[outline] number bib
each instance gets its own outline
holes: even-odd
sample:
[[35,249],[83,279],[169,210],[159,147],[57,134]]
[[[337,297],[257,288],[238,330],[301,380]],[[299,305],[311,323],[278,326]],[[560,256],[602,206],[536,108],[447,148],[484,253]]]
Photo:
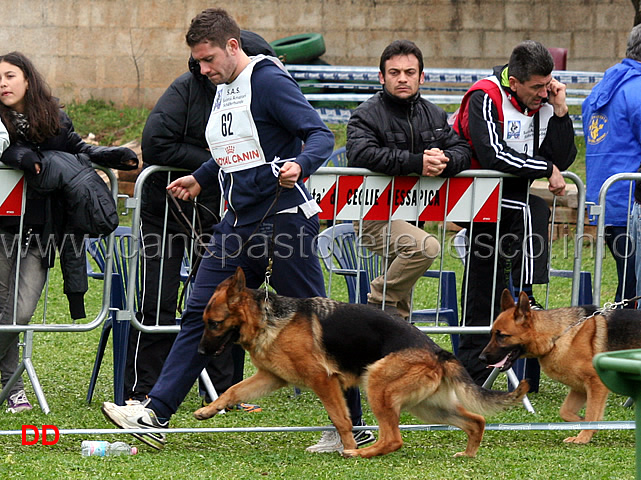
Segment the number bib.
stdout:
[[[516,109],[511,103],[496,77],[491,77],[490,80],[497,84],[502,95],[503,125],[503,137],[506,144],[511,148],[522,153],[533,155],[534,149],[534,116],[529,116],[525,115]],[[548,123],[554,112],[552,105],[548,104],[543,104],[539,110],[539,137],[536,141],[538,146],[542,143],[546,136]]]
[[232,83],[217,86],[217,91],[208,123],[206,128],[205,135],[213,158],[225,173],[229,173],[256,167],[267,163],[259,139],[258,132],[251,113],[251,77],[255,64],[264,58],[264,54],[252,58],[251,62]]

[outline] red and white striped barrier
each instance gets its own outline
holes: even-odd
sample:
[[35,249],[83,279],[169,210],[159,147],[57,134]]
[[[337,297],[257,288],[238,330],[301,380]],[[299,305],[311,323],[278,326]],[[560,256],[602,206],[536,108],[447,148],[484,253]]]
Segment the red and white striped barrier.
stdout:
[[469,222],[496,222],[500,198],[500,178],[478,178],[466,177],[456,178],[420,177],[416,176],[394,177],[378,176],[315,174],[308,179],[306,186],[323,211],[318,218],[329,220],[403,220]]
[[6,168],[0,168],[0,216],[21,216],[23,209],[24,183],[24,176],[22,171]]

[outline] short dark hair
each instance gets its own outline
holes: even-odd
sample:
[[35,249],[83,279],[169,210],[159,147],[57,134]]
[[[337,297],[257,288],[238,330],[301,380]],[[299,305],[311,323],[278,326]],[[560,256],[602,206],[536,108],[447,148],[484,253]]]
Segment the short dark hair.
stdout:
[[229,39],[233,38],[237,39],[240,45],[240,28],[236,22],[224,9],[216,8],[210,8],[203,11],[196,16],[192,20],[186,36],[186,43],[190,48],[205,41],[216,47],[225,48]]
[[544,76],[550,75],[554,68],[554,61],[552,56],[548,49],[539,42],[531,40],[526,40],[517,45],[513,50],[508,63],[508,74],[514,77],[522,83],[528,81],[533,75]]
[[626,57],[637,61],[641,61],[641,24],[635,26],[631,31],[628,41],[626,52]]
[[396,40],[387,46],[384,50],[381,55],[379,68],[381,73],[385,74],[385,65],[386,61],[395,56],[402,55],[413,55],[418,59],[419,67],[419,71],[422,72],[424,68],[423,54],[418,46],[414,42],[407,40]]

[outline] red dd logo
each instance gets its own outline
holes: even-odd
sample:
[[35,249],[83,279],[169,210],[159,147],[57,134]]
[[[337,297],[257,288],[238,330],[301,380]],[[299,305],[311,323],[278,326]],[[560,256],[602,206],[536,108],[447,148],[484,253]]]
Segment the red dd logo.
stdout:
[[[22,445],[33,445],[37,444],[39,440],[40,434],[36,426],[32,425],[22,425]],[[42,445],[53,445],[57,443],[59,439],[59,430],[56,426],[52,425],[42,425]],[[54,436],[53,440],[48,440],[47,435],[47,430],[51,430],[53,432]],[[29,429],[35,438],[30,441],[26,439]]]

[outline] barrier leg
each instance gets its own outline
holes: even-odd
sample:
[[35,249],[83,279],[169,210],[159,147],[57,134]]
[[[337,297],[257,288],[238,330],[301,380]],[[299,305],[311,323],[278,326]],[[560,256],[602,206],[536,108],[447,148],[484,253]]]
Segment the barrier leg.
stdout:
[[10,378],[7,384],[0,394],[0,404],[8,397],[11,389],[18,380],[22,373],[26,371],[41,409],[47,415],[50,411],[48,404],[31,360],[33,348],[33,331],[26,331],[24,334],[23,344],[19,344],[23,347],[23,353],[22,360],[14,373]]
[[[515,389],[518,385],[520,381],[512,369],[510,369],[505,373],[507,373],[509,381]],[[523,397],[522,402],[524,406],[529,413],[536,413],[527,395]]]
[[486,380],[483,385],[483,388],[491,388],[494,382],[498,376],[500,372],[500,368],[493,368],[492,372],[490,374]]
[[[494,368],[484,383],[482,388],[491,388],[495,380],[498,376],[500,372],[499,368]],[[505,372],[508,377],[508,381],[513,388],[518,387],[519,381],[518,377],[511,368]],[[526,410],[530,413],[536,413],[531,403],[526,395],[523,399],[522,402]]]
[[86,399],[87,404],[91,403],[97,380],[110,332],[112,328],[112,320],[110,316],[106,320],[102,330],[91,376]]
[[[203,369],[200,375],[200,379],[203,387],[207,393],[208,397],[210,398],[213,403],[218,397],[218,395],[214,385],[210,378],[206,369]],[[226,411],[222,410],[222,411],[218,413],[223,413]]]
[[25,334],[25,340],[23,350],[23,363],[33,388],[34,392],[43,412],[47,415],[50,411],[47,401],[31,360],[33,345],[33,331],[27,331]]
[[114,385],[114,402],[119,405],[125,405],[124,392],[124,381],[127,357],[127,352],[129,340],[129,334],[130,324],[129,320],[119,320],[116,318],[113,322],[112,326],[113,330],[113,363],[114,375],[113,379]]

